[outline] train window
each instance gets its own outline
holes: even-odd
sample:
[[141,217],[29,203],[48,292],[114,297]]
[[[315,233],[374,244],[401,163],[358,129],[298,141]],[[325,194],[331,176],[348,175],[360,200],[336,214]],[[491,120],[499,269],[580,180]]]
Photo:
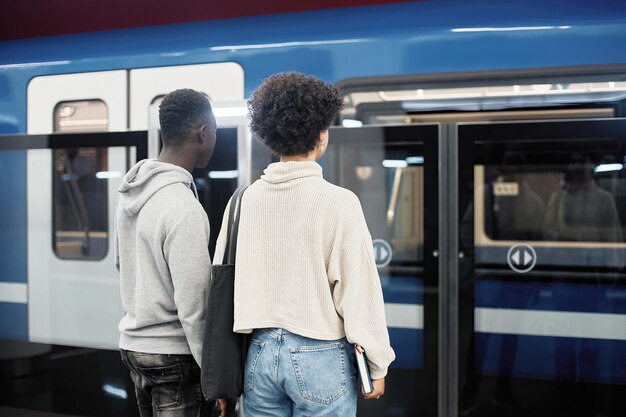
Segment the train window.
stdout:
[[162,94],[155,97],[154,98],[151,102],[150,105],[153,106],[160,106],[160,105],[166,95]]
[[[106,256],[108,245],[108,213],[107,204],[108,196],[106,175],[108,162],[107,149],[83,147],[80,148],[53,149],[53,246],[55,254],[61,259],[101,259]],[[108,130],[108,110],[103,100],[83,100],[68,102],[61,102],[54,108],[54,125],[55,133],[64,132],[99,132]]]
[[397,267],[421,268],[424,257],[424,152],[421,144],[404,142],[389,144],[385,143],[385,134],[378,130],[359,130],[359,135],[350,135],[351,128],[346,131],[336,130],[331,131],[330,151],[326,155],[325,174],[329,180],[353,191],[360,199],[372,238],[382,240],[388,243],[393,253],[390,266]]
[[101,100],[95,99],[93,100],[69,101],[60,102],[56,105],[54,111],[54,132],[95,132],[108,130],[108,110],[106,104]]
[[346,127],[353,127],[354,123],[367,124],[406,124],[514,120],[601,118],[622,116],[623,104],[626,100],[626,75],[622,74],[529,77],[521,75],[509,74],[490,78],[466,76],[450,77],[444,81],[427,76],[404,79],[395,78],[370,80],[348,80],[340,83],[346,105],[341,113],[341,122]]
[[587,242],[623,242],[626,223],[626,178],[623,165],[625,157],[623,151],[598,148],[576,151],[567,150],[550,152],[550,161],[541,161],[536,153],[531,151],[509,151],[502,155],[501,164],[475,165],[476,192],[475,201],[481,200],[482,206],[475,214],[475,219],[479,241],[516,241]]
[[346,146],[334,155],[328,155],[329,160],[334,166],[328,168],[330,180],[338,179],[341,185],[353,191],[360,199],[370,232],[373,238],[387,241],[393,249],[393,265],[408,265],[415,266],[423,260],[423,206],[423,156],[416,154],[406,154],[405,150],[398,152],[390,150],[386,151],[378,146],[356,145]]

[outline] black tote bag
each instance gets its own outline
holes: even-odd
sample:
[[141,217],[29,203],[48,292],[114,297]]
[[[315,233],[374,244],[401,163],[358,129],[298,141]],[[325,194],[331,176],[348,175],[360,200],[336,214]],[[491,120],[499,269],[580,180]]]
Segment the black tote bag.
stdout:
[[241,396],[243,389],[243,375],[249,340],[249,335],[233,332],[234,314],[234,288],[236,248],[242,197],[246,187],[239,187],[233,195],[229,212],[227,242],[222,265],[212,265],[212,276],[208,294],[201,368],[201,383],[203,395],[207,401],[214,401],[218,399],[232,399]]

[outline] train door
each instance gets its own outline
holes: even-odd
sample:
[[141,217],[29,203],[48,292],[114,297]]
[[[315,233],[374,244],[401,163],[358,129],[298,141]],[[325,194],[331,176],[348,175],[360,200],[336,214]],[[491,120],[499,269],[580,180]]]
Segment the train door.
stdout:
[[438,416],[439,368],[440,361],[439,346],[439,253],[439,127],[435,125],[412,126],[343,128],[331,128],[329,150],[320,162],[323,167],[326,180],[353,191],[360,199],[372,237],[386,304],[386,315],[392,345],[398,358],[391,365],[386,393],[379,401],[362,401],[359,405],[359,416]]
[[[229,62],[180,66],[139,69],[130,71],[130,126],[132,130],[147,130],[159,134],[158,108],[165,94],[177,89],[190,88],[203,93],[210,99],[218,125],[217,140],[213,155],[207,167],[202,169],[196,168],[192,174],[198,191],[200,201],[209,217],[211,234],[209,249],[212,256],[222,219],[222,215],[228,201],[238,184],[248,184],[250,180],[250,135],[246,120],[247,108],[244,102],[244,76],[242,67],[238,63]],[[153,155],[157,153],[155,148]]]
[[[108,147],[99,145],[95,136],[76,136],[85,142],[73,141],[71,146],[49,150],[30,151],[27,156],[28,294],[28,323],[29,341],[106,348],[117,348],[117,323],[122,314],[117,273],[113,260],[115,196],[123,175],[134,158],[133,152],[123,146]],[[127,128],[127,71],[104,72],[35,77],[28,86],[28,134],[122,131]]]
[[451,284],[457,303],[452,305],[452,330],[458,329],[458,354],[452,361],[458,368],[458,393],[451,416],[591,416],[623,416],[626,412],[626,172],[626,119],[601,119],[584,121],[465,124],[458,125],[456,144],[458,148],[458,231],[451,238],[451,253],[457,253]]

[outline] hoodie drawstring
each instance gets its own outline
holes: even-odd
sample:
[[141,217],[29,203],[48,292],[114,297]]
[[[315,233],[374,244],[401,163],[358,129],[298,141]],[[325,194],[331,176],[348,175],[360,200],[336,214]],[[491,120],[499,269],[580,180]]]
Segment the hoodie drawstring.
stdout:
[[194,193],[196,200],[200,200],[199,199],[197,188],[193,179],[191,182],[191,187]]

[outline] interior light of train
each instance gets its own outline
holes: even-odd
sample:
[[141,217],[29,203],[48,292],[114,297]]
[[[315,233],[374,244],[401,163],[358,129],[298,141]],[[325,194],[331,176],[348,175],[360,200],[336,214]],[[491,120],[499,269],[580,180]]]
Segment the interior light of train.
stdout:
[[101,179],[103,179],[118,178],[122,176],[122,173],[119,171],[101,171],[96,173],[96,178]]
[[71,106],[65,106],[60,110],[59,115],[61,117],[71,117],[75,112],[75,107]]
[[384,167],[389,168],[404,168],[408,166],[408,162],[405,160],[383,160],[383,162],[382,163]]
[[609,164],[601,164],[596,167],[595,166],[594,172],[599,173],[603,172],[618,171],[623,169],[623,165],[619,163],[611,163]]
[[519,85],[459,88],[439,89],[396,90],[378,91],[379,98],[383,101],[450,99],[475,98],[519,96],[553,95],[617,91],[626,91],[626,82],[611,82],[577,83],[566,83]]
[[62,120],[58,122],[61,127],[68,127],[85,126],[104,125],[108,123],[108,119],[86,119],[82,120]]
[[247,107],[214,107],[213,112],[215,117],[232,117],[243,116],[247,115],[248,111]]
[[357,177],[358,178],[363,181],[370,179],[373,173],[373,170],[371,166],[359,166],[355,167],[355,173]]
[[423,164],[424,162],[424,157],[422,156],[411,156],[406,158],[406,162],[409,164]]
[[521,31],[527,31],[550,30],[561,30],[570,29],[573,27],[568,25],[562,26],[539,26],[505,27],[498,28],[496,27],[469,28],[457,28],[451,29],[451,32],[459,33],[470,32],[498,32]]
[[360,127],[364,124],[361,121],[352,119],[344,119],[342,122],[343,127],[350,128]]
[[552,89],[552,84],[534,84],[530,87],[535,91],[544,92],[548,91]]
[[413,100],[418,99],[440,99],[463,98],[471,98],[484,96],[486,95],[481,87],[477,87],[475,88],[436,89],[430,90],[419,89],[417,90],[395,91],[379,91],[380,98],[384,101]]
[[230,171],[210,171],[208,174],[209,178],[214,179],[231,179],[238,178],[238,174],[239,175],[237,170],[234,170]]
[[102,387],[103,391],[115,397],[123,399],[127,399],[128,397],[126,390],[107,384]]

